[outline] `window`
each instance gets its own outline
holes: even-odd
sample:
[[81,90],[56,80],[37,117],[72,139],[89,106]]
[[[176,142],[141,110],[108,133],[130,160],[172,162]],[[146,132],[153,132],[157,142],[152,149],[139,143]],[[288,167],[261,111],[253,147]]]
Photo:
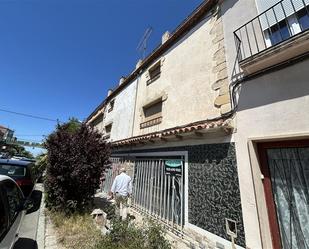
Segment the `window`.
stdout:
[[[266,29],[265,32],[266,42],[268,47],[275,45],[281,42],[282,41],[286,40],[292,36],[297,34],[308,29],[309,29],[309,15],[306,9],[307,8],[302,8],[297,12],[284,19],[277,23],[273,20],[267,23],[271,23],[271,27]],[[277,11],[276,15],[280,16],[280,12]],[[275,17],[270,16],[270,19],[274,19]]]
[[13,223],[18,214],[20,210],[23,200],[22,194],[21,193],[17,186],[14,183],[10,182],[6,182],[4,185],[4,187],[7,197],[9,208],[9,210],[10,222]]
[[103,122],[103,114],[99,114],[98,117],[97,117],[89,124],[93,127],[94,127],[98,125],[102,122]]
[[297,17],[302,30],[305,30],[309,28],[309,14],[306,10],[305,8],[303,9],[298,12],[297,13]]
[[158,62],[148,70],[149,74],[149,81],[148,79],[147,84],[150,84],[151,83],[160,77],[161,71],[161,63],[160,61]]
[[109,105],[108,112],[111,112],[113,110],[115,101],[114,99],[110,101]]
[[145,128],[158,124],[162,122],[162,99],[158,100],[160,101],[153,103],[155,104],[148,105],[144,107],[143,108],[144,122],[140,124],[140,129]]
[[12,177],[21,176],[25,176],[26,174],[26,167],[20,166],[10,165],[2,164],[4,165],[0,165],[0,174],[5,175]]
[[270,39],[272,45],[274,45],[280,42],[289,38],[290,36],[289,29],[287,25],[287,21],[285,19],[277,24],[272,26],[271,28],[267,30],[269,39]]
[[106,134],[110,134],[111,133],[112,125],[113,124],[108,124],[110,125],[105,126],[105,132]]
[[109,139],[110,137],[111,132],[112,128],[112,123],[111,123],[105,126],[105,132],[103,138],[104,139]]
[[266,198],[267,208],[269,219],[273,244],[273,248],[292,248],[290,249],[306,248],[309,243],[309,232],[308,228],[309,212],[308,198],[309,188],[308,182],[309,176],[309,140],[292,140],[288,141],[277,141],[258,144],[258,150],[261,166],[261,171],[265,178],[263,182],[264,191]]

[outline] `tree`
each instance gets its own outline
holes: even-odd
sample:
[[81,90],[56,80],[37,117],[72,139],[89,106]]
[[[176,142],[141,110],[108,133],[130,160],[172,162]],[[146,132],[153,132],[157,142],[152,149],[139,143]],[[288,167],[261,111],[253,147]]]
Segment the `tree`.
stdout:
[[63,210],[67,212],[72,212],[76,210],[83,210],[90,202],[96,190],[99,186],[100,177],[106,168],[109,162],[110,150],[110,146],[103,140],[102,135],[95,130],[85,124],[81,124],[71,119],[68,123],[57,126],[56,131],[51,134],[47,139],[45,143],[47,151],[47,169],[45,181],[46,193],[46,204],[49,209],[58,210]]
[[0,142],[0,147],[5,146],[5,149],[0,148],[2,153],[4,153],[6,154],[10,157],[17,156],[25,157],[31,159],[35,158],[34,157],[32,153],[26,150],[23,146],[16,144],[8,144],[5,142]]

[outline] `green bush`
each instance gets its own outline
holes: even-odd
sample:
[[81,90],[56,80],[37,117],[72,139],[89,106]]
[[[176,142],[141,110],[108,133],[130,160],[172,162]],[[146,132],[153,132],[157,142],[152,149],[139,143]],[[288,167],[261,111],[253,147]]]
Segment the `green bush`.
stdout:
[[145,222],[144,227],[140,228],[136,226],[128,221],[123,221],[115,219],[112,223],[112,228],[110,234],[104,236],[102,240],[95,249],[170,249],[171,247],[170,243],[165,239],[163,230],[160,226],[152,221]]
[[41,178],[43,174],[46,169],[47,165],[47,154],[41,154],[36,157],[36,161],[34,166],[33,168],[34,174],[35,174],[37,178]]

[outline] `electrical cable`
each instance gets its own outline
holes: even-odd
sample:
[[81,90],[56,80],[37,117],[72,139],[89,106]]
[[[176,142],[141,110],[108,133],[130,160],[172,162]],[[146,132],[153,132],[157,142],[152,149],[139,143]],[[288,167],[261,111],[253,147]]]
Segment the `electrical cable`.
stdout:
[[58,119],[54,119],[38,116],[33,115],[29,114],[22,113],[8,110],[2,109],[0,109],[0,111],[12,114],[23,116],[31,118],[43,120],[48,121],[55,122],[59,123],[60,121]]
[[17,134],[14,136],[21,137],[43,137],[48,135],[38,135],[24,134]]

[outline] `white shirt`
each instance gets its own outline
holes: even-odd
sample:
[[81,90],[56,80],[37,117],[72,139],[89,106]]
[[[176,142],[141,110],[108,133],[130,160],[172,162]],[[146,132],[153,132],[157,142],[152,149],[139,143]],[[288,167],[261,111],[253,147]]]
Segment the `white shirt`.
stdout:
[[128,196],[126,195],[131,194],[132,190],[131,177],[126,174],[124,172],[115,177],[113,184],[111,188],[111,192],[115,194],[116,193],[117,193],[123,196]]

